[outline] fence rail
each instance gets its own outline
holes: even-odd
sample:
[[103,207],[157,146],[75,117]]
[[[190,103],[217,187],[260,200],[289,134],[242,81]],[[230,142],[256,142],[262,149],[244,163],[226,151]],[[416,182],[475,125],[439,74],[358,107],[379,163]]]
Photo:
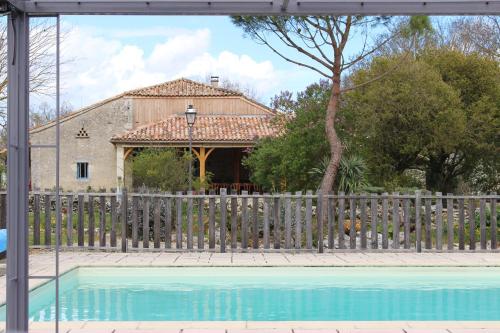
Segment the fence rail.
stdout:
[[[417,251],[497,251],[500,226],[497,217],[497,208],[499,196],[495,194],[475,196],[431,194],[427,193],[407,194],[392,193],[351,195],[344,194],[301,192],[273,194],[247,193],[231,194],[222,188],[219,195],[212,191],[208,193],[126,193],[65,193],[60,196],[62,203],[62,225],[60,234],[55,236],[55,192],[34,192],[30,194],[29,230],[33,247],[53,247],[57,236],[63,246],[127,251],[137,249],[159,249],[177,251],[248,251],[269,250],[292,251],[319,251],[364,250],[379,251],[396,250]],[[0,193],[0,225],[5,223],[5,193]]]

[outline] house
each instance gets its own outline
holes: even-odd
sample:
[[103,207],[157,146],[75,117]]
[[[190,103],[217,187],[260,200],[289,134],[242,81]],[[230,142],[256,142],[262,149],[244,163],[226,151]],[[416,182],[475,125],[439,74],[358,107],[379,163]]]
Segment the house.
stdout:
[[[248,171],[240,164],[248,149],[253,146],[259,138],[277,135],[278,129],[273,122],[276,112],[238,92],[218,87],[218,78],[212,78],[211,84],[205,84],[182,78],[161,84],[125,92],[64,116],[60,121],[60,185],[63,190],[112,189],[132,186],[131,158],[137,151],[146,147],[174,147],[188,150],[189,135],[185,112],[188,105],[193,105],[198,112],[192,135],[193,153],[195,157],[194,170],[202,178],[210,171],[214,187],[230,187],[234,189],[253,190]],[[55,121],[30,130],[31,183],[33,189],[53,189],[55,182],[55,151],[39,145],[55,145]]]

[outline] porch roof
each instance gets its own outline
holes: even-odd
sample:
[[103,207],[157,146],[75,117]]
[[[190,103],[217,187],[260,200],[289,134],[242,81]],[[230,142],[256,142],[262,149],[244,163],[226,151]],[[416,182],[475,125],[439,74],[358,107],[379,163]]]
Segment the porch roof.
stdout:
[[[230,142],[254,144],[259,138],[277,136],[280,132],[282,127],[275,121],[273,116],[248,115],[240,116],[232,116],[220,115],[214,116],[198,115],[193,130],[193,143],[228,143]],[[145,125],[115,136],[111,138],[111,142],[116,143],[185,143],[189,142],[189,130],[184,116],[173,116],[157,122]]]

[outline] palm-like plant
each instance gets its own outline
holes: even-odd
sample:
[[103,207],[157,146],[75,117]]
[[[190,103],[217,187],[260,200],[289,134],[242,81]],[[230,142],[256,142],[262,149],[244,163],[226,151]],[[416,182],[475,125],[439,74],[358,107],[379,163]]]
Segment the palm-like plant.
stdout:
[[[340,161],[339,172],[336,182],[338,191],[349,193],[353,193],[357,192],[368,185],[366,177],[367,167],[365,162],[360,156],[353,154],[345,154]],[[309,173],[320,180],[323,175],[325,170],[328,165],[329,161],[327,157],[324,157],[319,163],[318,167],[312,168]]]

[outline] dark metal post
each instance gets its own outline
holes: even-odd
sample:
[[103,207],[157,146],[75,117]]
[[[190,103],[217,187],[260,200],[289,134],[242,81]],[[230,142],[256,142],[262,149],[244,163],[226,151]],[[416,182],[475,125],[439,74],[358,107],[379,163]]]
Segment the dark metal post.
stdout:
[[7,129],[8,135],[7,200],[7,223],[8,235],[6,289],[7,310],[6,323],[6,331],[19,333],[28,331],[28,208],[29,176],[28,143],[29,103],[28,83],[29,73],[28,55],[29,35],[29,17],[24,13],[13,11],[9,14],[8,23],[8,120]]
[[189,164],[189,186],[188,191],[191,191],[192,189],[192,130],[193,126],[192,125],[188,125],[189,127],[189,157],[190,155]]
[[59,255],[61,235],[61,210],[60,187],[60,17],[59,14],[56,18],[56,181],[56,193],[55,197],[56,201],[56,235],[55,268],[55,289],[56,294],[55,305],[55,333],[59,333],[59,320],[60,316],[59,309]]

